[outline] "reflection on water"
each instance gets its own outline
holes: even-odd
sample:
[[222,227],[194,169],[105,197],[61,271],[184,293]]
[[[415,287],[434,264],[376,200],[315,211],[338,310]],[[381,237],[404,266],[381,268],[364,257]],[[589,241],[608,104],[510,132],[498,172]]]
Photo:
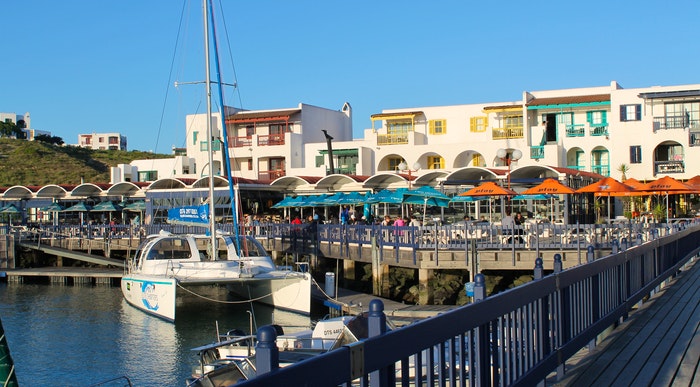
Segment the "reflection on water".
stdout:
[[[148,315],[128,305],[117,287],[84,287],[36,285],[0,284],[0,314],[16,369],[19,385],[30,385],[86,386],[125,375],[137,386],[183,385],[197,359],[191,348],[215,341],[217,321],[221,333],[234,328],[249,331],[249,309],[254,317],[253,329],[273,322],[285,326],[310,326],[310,318],[296,314],[280,311],[261,305],[216,303],[192,296],[178,298],[177,321],[173,324]],[[226,300],[225,289],[212,287],[197,287],[194,291],[216,300]]]

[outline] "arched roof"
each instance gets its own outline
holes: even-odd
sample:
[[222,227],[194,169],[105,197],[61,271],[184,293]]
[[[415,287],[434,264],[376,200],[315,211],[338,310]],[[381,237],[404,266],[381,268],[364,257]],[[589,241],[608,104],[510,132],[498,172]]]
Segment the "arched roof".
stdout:
[[360,183],[365,182],[368,178],[367,176],[363,176],[339,174],[331,174],[323,178],[316,183],[316,189],[326,189],[336,191],[356,190],[363,187]]
[[364,182],[363,187],[366,188],[370,188],[375,190],[379,189],[383,189],[388,187],[397,185],[397,183],[401,183],[401,187],[408,181],[407,178],[399,174],[391,172],[380,172],[370,177]]
[[22,186],[12,186],[5,191],[2,198],[21,199],[27,199],[31,198],[33,194],[32,190],[28,187]]
[[449,172],[443,171],[432,171],[417,177],[413,182],[414,185],[421,186],[425,185],[434,186],[438,184],[438,178],[446,178]]
[[148,188],[149,190],[166,189],[182,188],[186,188],[188,184],[183,179],[171,178],[162,178],[164,179],[159,179],[151,183]]
[[312,186],[322,179],[321,177],[297,176],[284,176],[274,180],[270,185],[272,187],[281,188],[290,191],[292,191],[299,187],[304,186]]
[[71,191],[71,196],[82,197],[90,197],[99,196],[111,187],[109,184],[95,183],[84,183],[79,185]]
[[553,178],[559,181],[567,174],[565,173],[561,173],[555,169],[549,166],[543,165],[526,165],[528,166],[523,166],[513,169],[510,174],[511,181],[516,180],[525,180],[532,179],[543,180],[546,178]]
[[107,190],[107,195],[112,196],[134,196],[141,191],[142,191],[142,187],[132,182],[121,182],[115,184]]
[[[192,185],[192,188],[209,188],[209,177],[207,176],[196,180]],[[225,177],[219,176],[213,176],[214,187],[224,187],[228,186],[228,181]]]
[[450,173],[446,176],[445,185],[477,185],[484,180],[494,180],[499,178],[507,172],[499,169],[494,169],[470,166],[458,169]]
[[36,197],[56,198],[63,197],[69,194],[72,190],[77,187],[73,185],[56,185],[52,184],[43,187],[39,189],[36,193]]

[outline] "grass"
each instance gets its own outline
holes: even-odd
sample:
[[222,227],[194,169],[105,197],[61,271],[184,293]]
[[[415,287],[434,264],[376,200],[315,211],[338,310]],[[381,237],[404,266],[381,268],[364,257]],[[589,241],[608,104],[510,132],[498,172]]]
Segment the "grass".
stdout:
[[127,164],[136,159],[152,159],[172,157],[171,155],[157,154],[140,151],[128,151],[94,150],[72,146],[57,146],[40,142],[4,138],[0,138],[0,187],[8,187],[16,185],[29,186],[41,186],[49,184],[78,184],[82,182],[99,183],[108,183],[110,179],[110,168],[120,164]]

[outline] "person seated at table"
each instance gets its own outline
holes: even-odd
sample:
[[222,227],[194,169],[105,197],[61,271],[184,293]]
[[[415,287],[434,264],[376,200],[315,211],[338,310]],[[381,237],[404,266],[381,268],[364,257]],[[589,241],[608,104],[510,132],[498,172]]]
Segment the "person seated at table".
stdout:
[[510,235],[513,229],[514,230],[516,224],[514,219],[511,215],[511,214],[510,210],[506,210],[506,215],[502,218],[501,223],[502,228],[506,234],[506,229]]
[[523,228],[525,223],[525,219],[520,212],[517,212],[513,220],[514,220],[515,228],[515,234],[522,235],[523,233]]

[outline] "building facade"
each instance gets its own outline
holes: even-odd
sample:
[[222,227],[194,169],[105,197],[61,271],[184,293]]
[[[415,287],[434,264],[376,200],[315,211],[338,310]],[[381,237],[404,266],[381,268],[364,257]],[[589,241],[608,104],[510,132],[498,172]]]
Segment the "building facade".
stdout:
[[98,150],[127,150],[127,138],[119,133],[93,133],[89,134],[79,134],[78,139],[78,146],[80,147]]

